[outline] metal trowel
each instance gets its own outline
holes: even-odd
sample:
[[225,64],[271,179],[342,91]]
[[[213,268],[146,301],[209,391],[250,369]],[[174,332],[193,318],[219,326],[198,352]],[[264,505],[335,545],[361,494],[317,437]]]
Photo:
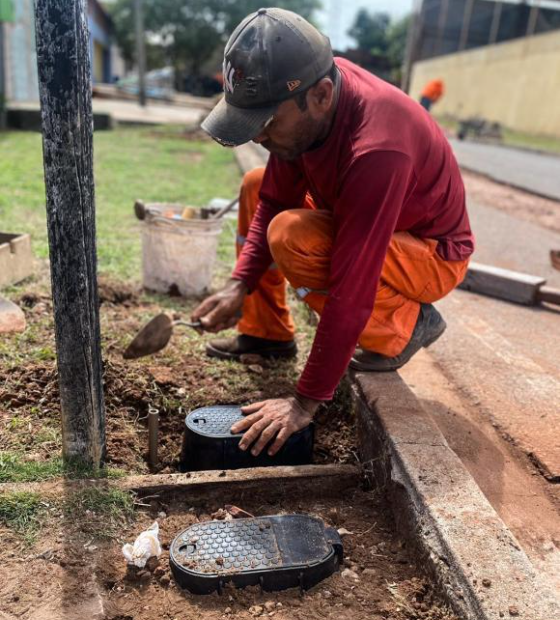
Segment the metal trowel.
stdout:
[[179,320],[173,320],[169,314],[161,313],[149,321],[138,333],[130,343],[123,353],[123,359],[135,359],[156,353],[166,347],[170,340],[173,333],[173,328],[178,325],[197,329],[202,327],[201,322],[190,322]]

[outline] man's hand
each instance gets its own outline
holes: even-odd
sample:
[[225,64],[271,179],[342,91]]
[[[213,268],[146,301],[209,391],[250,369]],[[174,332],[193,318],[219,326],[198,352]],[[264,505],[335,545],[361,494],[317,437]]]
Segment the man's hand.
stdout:
[[313,401],[299,396],[282,399],[272,399],[245,406],[241,410],[247,417],[232,426],[231,432],[235,434],[245,431],[239,445],[242,450],[246,450],[254,443],[251,452],[255,457],[275,438],[268,450],[269,456],[274,456],[292,434],[308,426],[313,419],[313,415],[320,404],[320,401]]
[[244,300],[248,291],[247,287],[243,281],[231,279],[224,288],[204,300],[192,313],[191,318],[193,322],[200,321],[204,330],[215,333],[234,326],[239,321]]

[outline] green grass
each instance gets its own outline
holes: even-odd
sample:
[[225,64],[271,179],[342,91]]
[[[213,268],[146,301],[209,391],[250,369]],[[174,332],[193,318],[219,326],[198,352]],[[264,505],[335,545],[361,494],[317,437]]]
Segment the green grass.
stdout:
[[11,529],[18,534],[29,544],[33,543],[40,528],[40,518],[44,508],[39,494],[30,492],[15,492],[0,495],[0,523]]
[[[549,136],[533,134],[502,127],[502,145],[552,153],[555,154],[560,154],[560,138]],[[441,126],[450,131],[456,133],[459,126],[459,121],[455,118],[447,115],[437,116],[436,114],[436,119]]]
[[122,477],[124,472],[111,468],[96,470],[78,465],[74,466],[66,465],[60,455],[47,461],[32,461],[26,460],[23,454],[5,451],[0,453],[0,483],[16,483],[39,482],[63,476],[70,479],[106,478],[111,479]]
[[62,459],[57,458],[47,461],[36,462],[23,460],[22,456],[8,452],[0,452],[0,483],[13,482],[17,483],[24,482],[44,481],[61,475],[64,470]]
[[530,134],[516,131],[507,128],[503,128],[503,138],[504,144],[511,146],[560,154],[560,139],[552,136],[546,136]]
[[[141,254],[140,228],[132,210],[134,200],[173,202],[201,206],[214,197],[233,197],[238,189],[240,177],[231,149],[226,149],[212,142],[185,140],[179,127],[151,128],[120,128],[113,131],[96,132],[94,138],[98,256],[99,271],[126,279],[139,279]],[[41,138],[39,134],[27,132],[0,132],[0,219],[4,230],[31,234],[34,251],[39,258],[48,258]]]

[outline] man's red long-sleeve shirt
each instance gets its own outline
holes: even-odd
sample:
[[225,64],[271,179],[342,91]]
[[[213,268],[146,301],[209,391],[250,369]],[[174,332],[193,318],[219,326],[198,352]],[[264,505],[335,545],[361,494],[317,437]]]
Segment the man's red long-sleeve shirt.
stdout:
[[298,393],[311,399],[326,400],[331,398],[349,362],[359,338],[372,312],[382,266],[393,232],[407,231],[421,238],[430,238],[438,241],[437,253],[445,260],[464,260],[474,251],[474,241],[466,210],[464,186],[451,147],[437,124],[425,110],[401,91],[346,60],[336,58],[342,80],[336,116],[329,136],[321,146],[288,163],[270,155],[259,196],[260,202],[232,277],[243,280],[252,291],[272,261],[267,241],[267,229],[274,216],[283,210],[301,207],[308,191],[319,209],[328,209],[333,215],[335,235],[327,300],[319,323],[311,352],[297,387]]

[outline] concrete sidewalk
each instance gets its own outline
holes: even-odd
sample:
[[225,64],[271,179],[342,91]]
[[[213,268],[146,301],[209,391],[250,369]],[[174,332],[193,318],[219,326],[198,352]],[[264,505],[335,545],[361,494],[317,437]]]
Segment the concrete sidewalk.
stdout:
[[[144,124],[155,125],[159,124],[198,125],[208,112],[200,107],[180,107],[175,105],[157,104],[150,104],[143,108],[137,103],[132,101],[101,99],[94,99],[92,104],[94,115],[109,115],[114,122],[128,124]],[[24,112],[38,116],[40,112],[39,102],[27,102],[15,103],[9,103],[9,112]]]
[[555,200],[560,200],[560,157],[497,145],[449,139],[461,167],[484,175],[496,181],[503,183]]

